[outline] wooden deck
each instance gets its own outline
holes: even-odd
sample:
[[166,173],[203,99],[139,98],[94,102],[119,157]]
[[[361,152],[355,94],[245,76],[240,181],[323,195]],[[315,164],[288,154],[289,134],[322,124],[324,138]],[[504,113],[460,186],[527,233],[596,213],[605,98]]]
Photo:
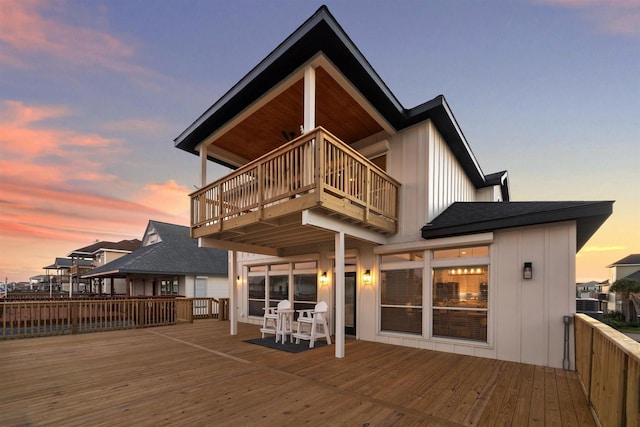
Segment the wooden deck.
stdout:
[[143,329],[6,341],[0,342],[0,425],[223,425],[349,425],[358,426],[415,425],[457,426],[461,425],[512,426],[595,426],[576,373],[561,370],[354,340],[347,340],[344,359],[335,359],[333,345],[294,354],[242,342],[259,336],[258,326],[239,323],[237,336],[229,336],[229,322],[207,319],[188,324]]

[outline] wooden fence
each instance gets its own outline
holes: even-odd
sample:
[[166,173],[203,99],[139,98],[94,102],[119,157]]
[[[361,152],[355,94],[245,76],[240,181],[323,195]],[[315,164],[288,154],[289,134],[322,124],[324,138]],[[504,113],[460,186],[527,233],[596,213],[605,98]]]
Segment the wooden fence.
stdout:
[[588,400],[596,417],[602,426],[617,426],[640,427],[640,344],[612,328],[584,314],[576,314],[575,319],[576,367]]
[[188,322],[193,322],[193,318],[217,318],[221,320],[228,320],[228,299],[202,298],[135,298],[123,299],[90,300],[13,301],[0,303],[0,339],[23,338],[117,330],[167,325]]

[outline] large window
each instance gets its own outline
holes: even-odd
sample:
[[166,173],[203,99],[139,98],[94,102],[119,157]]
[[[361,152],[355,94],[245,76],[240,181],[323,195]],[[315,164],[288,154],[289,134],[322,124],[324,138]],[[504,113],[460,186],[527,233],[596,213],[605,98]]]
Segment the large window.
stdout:
[[179,284],[178,280],[174,279],[175,280],[163,280],[160,282],[161,286],[161,295],[178,295],[179,289]]
[[381,257],[381,275],[380,279],[381,291],[380,313],[381,321],[380,327],[382,331],[399,332],[415,334],[422,334],[423,292],[423,270],[422,253],[411,253],[409,254],[399,254],[385,255]]
[[487,336],[489,285],[488,246],[471,248],[449,249],[441,251],[434,251],[432,295],[433,320],[432,325],[433,336],[473,340],[487,342]]
[[264,316],[264,311],[266,299],[266,292],[265,285],[266,281],[264,275],[260,276],[251,276],[248,278],[249,306],[249,315],[254,316]]
[[250,316],[263,316],[266,307],[275,307],[281,301],[287,299],[292,301],[296,310],[313,308],[317,301],[317,261],[252,266],[248,270],[248,312]]

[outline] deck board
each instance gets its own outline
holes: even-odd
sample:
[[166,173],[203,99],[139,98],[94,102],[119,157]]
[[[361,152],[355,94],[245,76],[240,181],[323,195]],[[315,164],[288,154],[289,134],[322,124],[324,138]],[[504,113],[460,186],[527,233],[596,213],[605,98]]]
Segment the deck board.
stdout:
[[229,323],[211,319],[203,319],[190,324],[143,329],[4,341],[0,343],[0,364],[3,373],[0,388],[1,425],[194,425],[291,425],[312,424],[388,426],[535,425],[570,425],[595,426],[575,372],[362,341],[346,340],[344,360],[334,358],[335,346],[321,347],[295,355],[243,342],[260,335],[256,325],[238,324],[238,336],[228,335]]

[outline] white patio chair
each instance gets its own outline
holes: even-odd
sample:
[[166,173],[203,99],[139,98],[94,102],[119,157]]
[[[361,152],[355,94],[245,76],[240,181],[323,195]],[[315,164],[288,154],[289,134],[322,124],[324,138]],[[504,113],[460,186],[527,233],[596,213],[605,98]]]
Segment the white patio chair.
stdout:
[[265,338],[265,334],[272,334],[276,335],[276,342],[278,339],[278,330],[279,326],[278,321],[279,316],[276,310],[283,309],[291,309],[291,304],[289,300],[281,300],[276,307],[270,307],[265,309],[265,313],[263,317],[263,327],[259,330],[262,334],[262,338]]
[[311,341],[309,347],[313,349],[316,339],[324,337],[329,345],[331,344],[330,334],[326,318],[328,307],[325,301],[321,301],[315,305],[314,309],[302,310],[298,310],[299,316],[297,320],[298,324],[297,332],[292,335],[296,338],[296,345],[300,342],[301,339]]

